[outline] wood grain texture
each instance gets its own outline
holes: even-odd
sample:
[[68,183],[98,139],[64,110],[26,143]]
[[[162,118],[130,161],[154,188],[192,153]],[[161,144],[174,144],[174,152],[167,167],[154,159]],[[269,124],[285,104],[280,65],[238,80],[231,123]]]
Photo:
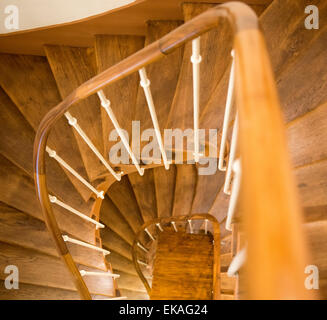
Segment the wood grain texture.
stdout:
[[[1,251],[0,258],[1,272],[0,279],[4,280],[7,275],[3,273],[4,267],[10,264],[16,265],[19,270],[20,281],[24,283],[63,289],[70,290],[76,290],[70,276],[69,272],[59,258],[40,253],[30,249],[26,249],[21,247],[0,242]],[[96,293],[101,292],[101,287],[108,289],[108,284],[101,285],[96,281],[91,279],[87,282],[92,292]],[[97,285],[95,292],[93,290]],[[108,294],[110,292],[104,292]]]
[[[0,87],[0,105],[2,111],[0,115],[0,138],[2,142],[0,148],[0,152],[13,163],[23,170],[33,179],[34,172],[33,169],[33,144],[35,135],[35,131],[33,129],[3,90]],[[50,192],[55,195],[63,201],[78,210],[88,213],[93,202],[85,203],[84,200],[76,190],[74,186],[65,174],[57,162],[47,157],[47,166],[49,174],[48,184]]]
[[120,278],[117,280],[119,288],[127,290],[140,292],[145,293],[146,293],[146,291],[143,285],[143,284],[139,278],[139,277],[120,271]]
[[100,219],[102,223],[108,226],[117,234],[121,237],[132,246],[133,239],[135,235],[133,230],[119,210],[107,195],[102,202],[100,215]]
[[143,224],[143,221],[140,210],[137,204],[137,201],[135,197],[134,193],[127,176],[124,176],[119,183],[115,182],[109,189],[107,193],[109,197],[117,207],[128,222],[133,231],[137,232],[138,228]]
[[102,242],[104,247],[110,251],[114,251],[127,258],[131,260],[132,258],[131,246],[122,238],[114,232],[107,226],[106,228],[105,228],[100,231]]
[[172,216],[187,215],[191,213],[191,210],[195,192],[196,188],[197,178],[197,173],[195,165],[177,165],[176,181],[175,190],[173,210]]
[[[45,46],[45,51],[59,90],[62,100],[80,85],[91,78],[96,75],[96,62],[93,48],[78,48],[58,46]],[[72,116],[76,118],[80,126],[98,150],[102,155],[104,150],[101,121],[100,102],[95,95],[80,102],[71,111]],[[95,180],[106,173],[106,169],[88,146],[82,139],[76,131],[72,127],[82,157],[85,168],[91,181]]]
[[299,168],[295,171],[296,180],[300,196],[301,203],[303,207],[323,206],[327,204],[327,181],[326,177],[327,173],[327,160],[323,160],[310,165]]
[[[224,71],[225,66],[220,60],[230,52],[231,41],[227,42],[224,36],[220,35],[228,32],[231,38],[231,32],[228,25],[221,21],[219,25],[219,29],[214,29],[207,33],[201,36],[200,53],[202,57],[202,61],[200,65],[200,113],[211,95],[217,83],[220,79]],[[192,69],[192,64],[190,60],[192,53],[191,43],[187,43],[185,46],[183,62],[181,68],[180,75],[176,91],[166,127],[171,128],[180,128],[184,130],[188,128],[193,128],[193,100]],[[183,5],[183,11],[185,22],[190,20],[204,11],[212,7],[212,5],[206,4],[187,3]]]
[[136,291],[134,291],[123,289],[120,290],[122,296],[126,296],[127,298],[127,300],[149,300],[149,295],[148,297],[147,293]]
[[138,172],[132,173],[128,175],[128,177],[134,193],[143,218],[143,221],[146,222],[150,221],[157,217],[157,210],[155,189],[153,169],[146,169],[143,176],[140,176]]
[[321,160],[327,159],[327,125],[325,120],[327,117],[327,103],[324,103],[305,115],[305,116],[291,122],[287,126],[287,130],[288,146],[292,159],[293,166],[296,167],[303,166]]
[[178,233],[165,231],[159,235],[153,274],[152,290],[150,295],[151,299],[195,300],[212,299],[212,279],[213,247],[210,237],[203,235],[194,235],[183,233]]
[[[5,242],[26,248],[31,249],[50,255],[58,257],[58,254],[44,222],[31,216],[6,205],[0,202],[0,241]],[[93,250],[81,246],[71,245],[70,247],[70,251],[75,261],[82,264],[99,269],[106,270],[103,260],[102,254]]]
[[[0,201],[9,205],[38,219],[44,221],[44,217],[40,209],[36,196],[35,187],[32,179],[27,174],[1,155],[0,156],[0,174],[2,183],[0,185]],[[94,241],[94,226],[88,222],[84,221],[79,217],[72,214],[66,210],[58,206],[54,206],[53,208],[60,226],[62,230],[73,235],[81,240],[93,243]],[[16,195],[19,189],[19,196]]]
[[176,179],[176,166],[172,164],[167,171],[163,166],[153,169],[154,179],[155,185],[155,189],[157,204],[157,209],[158,217],[168,217],[172,215],[173,206],[174,200],[175,187]]
[[[36,131],[41,120],[49,110],[59,103],[61,99],[54,79],[50,68],[47,61],[44,57],[11,55],[0,54],[0,84],[12,101],[17,107],[31,126]],[[77,171],[86,178],[86,174],[80,154],[79,150],[70,127],[65,119],[60,119],[51,131],[48,144],[53,149]],[[67,175],[86,201],[91,192],[74,177],[66,171]]]
[[19,283],[19,290],[9,290],[5,288],[5,284],[2,279],[0,282],[0,299],[3,300],[78,300],[80,299],[79,295],[76,291],[60,289],[51,287],[34,285],[22,283]]
[[[159,125],[162,135],[168,118],[170,108],[174,97],[183,57],[183,48],[179,48],[170,55],[166,56],[165,58],[146,67],[147,76],[150,81],[150,88],[154,103]],[[147,21],[147,31],[145,45],[148,45],[161,38],[168,33],[178,27],[181,23],[181,21]],[[152,121],[146,100],[143,88],[139,86],[136,105],[135,106],[134,119],[140,121],[141,129],[141,133],[145,130],[153,127]]]
[[[103,90],[107,97],[111,103],[111,107],[121,128],[127,131],[131,143],[132,125],[131,121],[135,120],[135,106],[139,84],[139,78],[137,72],[128,77],[124,78]],[[144,44],[144,38],[139,36],[115,35],[95,35],[95,49],[97,65],[97,71],[101,72],[126,58],[142,48]],[[110,148],[115,142],[109,140],[109,133],[115,129],[104,108],[101,108],[102,128],[103,133],[104,149],[106,157],[108,156]]]

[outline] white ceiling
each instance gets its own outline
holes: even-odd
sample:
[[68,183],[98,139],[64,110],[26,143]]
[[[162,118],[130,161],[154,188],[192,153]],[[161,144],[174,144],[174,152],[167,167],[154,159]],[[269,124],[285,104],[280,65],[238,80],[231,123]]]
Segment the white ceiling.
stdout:
[[[54,25],[72,22],[109,11],[129,4],[134,2],[137,0],[0,0],[0,34],[4,34]],[[12,27],[11,13],[13,12],[9,6],[15,6],[18,10],[18,29],[8,29],[8,24]]]

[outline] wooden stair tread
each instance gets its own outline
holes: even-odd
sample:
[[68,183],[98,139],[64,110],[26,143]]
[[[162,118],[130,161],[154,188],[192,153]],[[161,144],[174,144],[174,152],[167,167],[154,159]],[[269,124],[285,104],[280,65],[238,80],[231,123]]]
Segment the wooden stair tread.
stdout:
[[176,177],[176,166],[172,164],[167,171],[163,166],[153,169],[155,186],[155,190],[157,206],[157,213],[159,218],[164,217],[168,217],[172,215],[173,206],[175,189]]
[[[33,148],[35,133],[33,129],[26,120],[3,90],[0,87],[0,103],[2,110],[0,117],[0,135],[2,143],[1,142],[0,152],[7,157],[10,161],[18,166],[22,169],[34,180],[33,159]],[[91,200],[87,205],[81,196],[56,161],[46,157],[47,172],[49,173],[47,176],[47,183],[49,190],[49,192],[76,209],[85,213],[89,213],[92,204]]]
[[[27,213],[33,217],[44,221],[44,219],[40,206],[36,197],[35,186],[33,180],[24,172],[0,154],[0,175],[2,182],[0,185],[0,201],[21,211]],[[57,206],[53,206],[53,210],[56,216],[59,226],[63,231],[68,233],[79,239],[90,243],[94,242],[94,225],[89,222],[83,220],[79,217],[56,205]]]
[[[132,120],[135,120],[134,110],[139,84],[138,74],[135,73],[127,77],[110,85],[103,89],[104,93],[111,103],[111,107],[121,128],[127,131],[128,135],[131,141],[132,125]],[[144,38],[139,36],[117,35],[95,35],[95,50],[97,65],[97,71],[99,73],[121,61],[144,47]],[[111,146],[112,146],[117,142],[109,141],[109,134],[114,128],[114,127],[104,108],[101,108],[102,129],[105,155],[108,155]]]
[[153,169],[148,169],[144,171],[144,175],[140,176],[138,172],[132,173],[128,175],[129,180],[132,187],[142,216],[145,223],[154,219],[157,218],[157,214],[156,197],[155,190]]
[[137,232],[139,228],[143,223],[143,221],[134,193],[127,176],[123,176],[120,182],[115,182],[117,183],[112,184],[107,193],[107,194],[125,218],[134,232]]
[[134,232],[124,217],[119,210],[108,196],[105,196],[105,198],[102,202],[100,212],[100,218],[102,223],[108,226],[117,234],[122,238],[130,245],[132,245],[134,238],[135,234]]
[[149,296],[144,292],[135,291],[124,289],[120,289],[121,295],[122,296],[126,296],[127,298],[127,300],[149,300]]
[[[159,61],[153,63],[145,68],[146,70],[147,76],[150,81],[150,88],[154,103],[160,129],[162,134],[166,124],[170,108],[175,94],[183,56],[183,46]],[[146,46],[161,38],[168,33],[178,27],[181,23],[181,21],[147,21],[147,31],[145,45]],[[145,130],[153,127],[151,118],[145,96],[143,88],[139,86],[136,104],[135,106],[134,119],[140,121],[140,127],[142,133]]]
[[197,173],[195,165],[177,165],[176,179],[174,200],[173,211],[172,215],[174,216],[183,215],[187,215],[191,213],[192,205],[194,197],[196,187],[197,179]]
[[[80,85],[91,78],[96,75],[96,62],[93,48],[77,48],[61,46],[50,46],[46,45],[45,51],[59,90],[62,100]],[[103,154],[103,143],[101,119],[100,107],[100,101],[96,95],[93,95],[76,104],[69,112],[77,119],[80,126],[101,154]],[[96,156],[75,130],[72,128],[75,137],[80,150],[84,165],[90,180],[93,181],[100,176],[108,174],[105,168]]]
[[212,293],[213,251],[212,253],[213,248],[211,238],[206,235],[195,234],[179,233],[165,231],[159,234],[158,242],[154,266],[151,296],[151,299],[211,299]]
[[109,225],[105,228],[100,230],[100,233],[102,241],[103,246],[110,251],[114,251],[127,258],[128,259],[132,260],[131,246],[123,239],[109,228]]
[[[215,29],[201,36],[200,53],[202,57],[202,62],[200,65],[200,92],[206,92],[206,94],[200,94],[200,103],[201,109],[205,106],[224,70],[225,66],[219,61],[230,51],[227,47],[232,45],[223,39],[224,46],[221,42],[220,33],[230,28],[225,24],[221,24],[219,30]],[[169,116],[166,127],[169,128],[180,128],[183,130],[187,128],[193,128],[193,98],[192,75],[192,65],[190,60],[192,52],[191,43],[186,43],[184,51],[184,55],[177,87],[172,106],[171,107]],[[182,6],[183,10],[184,20],[187,21],[213,6],[212,4],[186,3]]]
[[[62,101],[61,100],[57,87],[47,60],[43,57],[0,54],[0,84],[32,127],[36,131],[41,120],[49,110]],[[81,156],[72,131],[68,123],[63,119],[59,119],[49,135],[48,145],[53,149],[77,171],[86,178],[86,172],[84,168]],[[66,172],[67,175],[86,201],[90,195],[90,191],[75,178],[70,174]]]
[[[52,256],[59,257],[53,241],[48,231],[44,222],[29,215],[19,211],[0,202],[0,241],[5,242],[26,248],[35,250]],[[72,255],[74,260],[79,263],[96,268],[104,270],[106,269],[104,263],[102,253],[83,247],[74,245],[70,245],[69,250]]]
[[[23,248],[21,247],[0,242],[1,251],[0,260],[0,265],[7,265],[12,264],[18,267],[20,280],[21,282],[40,286],[44,286],[69,290],[76,290],[68,270],[64,265],[61,259],[55,257],[40,253],[34,250]],[[111,281],[101,284],[98,279],[90,279],[86,282],[90,288],[92,293],[99,293],[99,292],[113,295],[112,291],[113,289]],[[5,279],[6,275],[1,273],[0,277],[1,281]],[[83,268],[88,269],[88,267],[83,266]],[[96,288],[95,292],[92,291]],[[102,292],[100,291],[106,289]]]
[[117,280],[118,287],[119,289],[123,289],[131,291],[134,291],[142,293],[146,293],[146,290],[142,282],[138,276],[132,275],[131,274],[120,271],[118,272],[119,271],[116,272],[120,274],[120,276]]

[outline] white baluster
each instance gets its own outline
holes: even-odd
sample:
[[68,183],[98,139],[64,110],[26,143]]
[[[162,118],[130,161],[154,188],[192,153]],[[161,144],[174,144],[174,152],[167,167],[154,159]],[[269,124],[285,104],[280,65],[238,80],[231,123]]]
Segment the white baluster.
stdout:
[[155,241],[155,239],[146,227],[144,230],[151,239],[153,241]]
[[172,221],[171,224],[172,224],[175,231],[176,232],[178,232],[176,225],[174,221]]
[[140,265],[144,265],[142,266],[148,267],[148,264],[140,260],[137,260],[137,261]]
[[55,151],[51,149],[47,146],[46,149],[47,152],[51,158],[53,158],[60,164],[65,168],[73,175],[82,183],[87,187],[94,193],[96,194],[98,198],[104,199],[104,192],[102,191],[98,191],[88,182],[81,176],[71,167],[60,157],[57,155]]
[[205,234],[207,234],[208,220],[209,219],[205,219]]
[[230,72],[228,89],[227,94],[226,104],[224,117],[222,135],[220,147],[219,158],[218,168],[222,171],[226,171],[226,166],[224,166],[224,160],[225,152],[227,137],[228,128],[230,117],[230,115],[233,103],[234,97],[234,73],[235,67],[234,50],[232,50],[232,63]]
[[84,277],[85,276],[105,276],[110,277],[115,279],[120,277],[120,275],[118,274],[114,274],[110,272],[92,272],[84,270],[80,270],[80,274]]
[[160,224],[161,223],[156,223],[156,225],[161,232],[163,232],[163,230]]
[[228,166],[225,179],[224,188],[224,193],[230,195],[230,186],[232,174],[232,168],[234,161],[236,153],[237,144],[238,136],[238,113],[236,113],[236,114],[232,135],[231,146],[229,158],[228,162]]
[[192,41],[192,53],[191,60],[193,68],[193,107],[194,129],[194,159],[196,163],[199,162],[200,155],[199,150],[199,121],[200,87],[200,65],[202,58],[200,54],[200,36]]
[[82,213],[66,204],[57,199],[57,197],[50,195],[49,196],[50,202],[53,203],[54,203],[62,207],[80,217],[85,220],[90,222],[96,225],[96,229],[100,228],[104,228],[105,226],[97,221]]
[[192,223],[190,218],[188,221],[188,222],[190,230],[190,233],[193,234],[193,228]]
[[103,91],[101,90],[97,92],[97,93],[100,99],[102,107],[105,109],[115,128],[123,144],[132,160],[133,163],[137,169],[138,173],[142,176],[144,173],[144,168],[139,167],[139,163],[131,149],[127,140],[120,126],[119,125],[114,113],[110,106],[110,102],[106,97]]
[[228,269],[227,274],[230,277],[232,277],[236,275],[236,274],[244,264],[246,260],[247,256],[247,248],[245,247],[237,253],[233,259]]
[[74,127],[74,128],[82,138],[85,142],[99,159],[102,163],[113,176],[119,181],[121,180],[121,173],[116,173],[106,160],[104,158],[91,141],[85,133],[80,127],[77,122],[77,119],[71,116],[71,115],[68,111],[67,113],[66,111],[65,116],[67,119],[69,124]]
[[148,248],[147,250],[140,242],[137,242],[137,246],[142,250],[147,253],[148,252]]
[[64,235],[62,236],[64,241],[67,242],[73,243],[81,246],[85,247],[101,252],[105,255],[110,254],[110,251],[103,249],[94,245],[92,245],[88,243],[75,239],[71,238],[67,235]]
[[232,186],[232,190],[230,199],[229,204],[227,215],[225,228],[230,231],[232,231],[232,225],[231,227],[232,222],[235,212],[239,194],[240,190],[241,180],[241,164],[239,159],[238,159],[234,161],[233,166],[234,176],[234,180]]
[[143,68],[139,70],[140,80],[141,78],[140,85],[143,87],[148,106],[153,124],[157,140],[162,156],[165,168],[167,170],[169,169],[169,165],[164,147],[162,139],[158,121],[152,96],[150,89],[150,81],[147,77],[146,73],[145,68]]

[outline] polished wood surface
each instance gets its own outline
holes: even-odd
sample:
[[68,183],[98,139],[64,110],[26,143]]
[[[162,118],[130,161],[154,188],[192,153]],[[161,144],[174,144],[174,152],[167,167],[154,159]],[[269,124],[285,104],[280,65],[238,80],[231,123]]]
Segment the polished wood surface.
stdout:
[[[140,251],[137,244],[140,242],[140,237],[144,232],[145,228],[147,228],[152,225],[159,223],[164,226],[172,221],[174,221],[178,227],[179,223],[185,224],[189,220],[193,221],[206,219],[212,224],[213,230],[213,254],[211,255],[212,263],[212,272],[211,287],[212,293],[211,298],[216,300],[220,298],[220,231],[219,224],[216,219],[212,216],[208,214],[195,214],[193,215],[182,215],[174,217],[160,218],[155,219],[144,224],[139,230],[135,237],[133,245],[133,249],[132,253],[134,266],[146,289],[149,295],[151,296],[151,288],[148,281],[144,275],[140,266],[138,262],[139,253]],[[170,230],[174,230],[171,227]]]
[[208,235],[193,234],[171,231],[165,231],[158,235],[158,241],[154,265],[152,285],[150,297],[153,300],[208,300],[212,298],[213,247],[212,238]]

